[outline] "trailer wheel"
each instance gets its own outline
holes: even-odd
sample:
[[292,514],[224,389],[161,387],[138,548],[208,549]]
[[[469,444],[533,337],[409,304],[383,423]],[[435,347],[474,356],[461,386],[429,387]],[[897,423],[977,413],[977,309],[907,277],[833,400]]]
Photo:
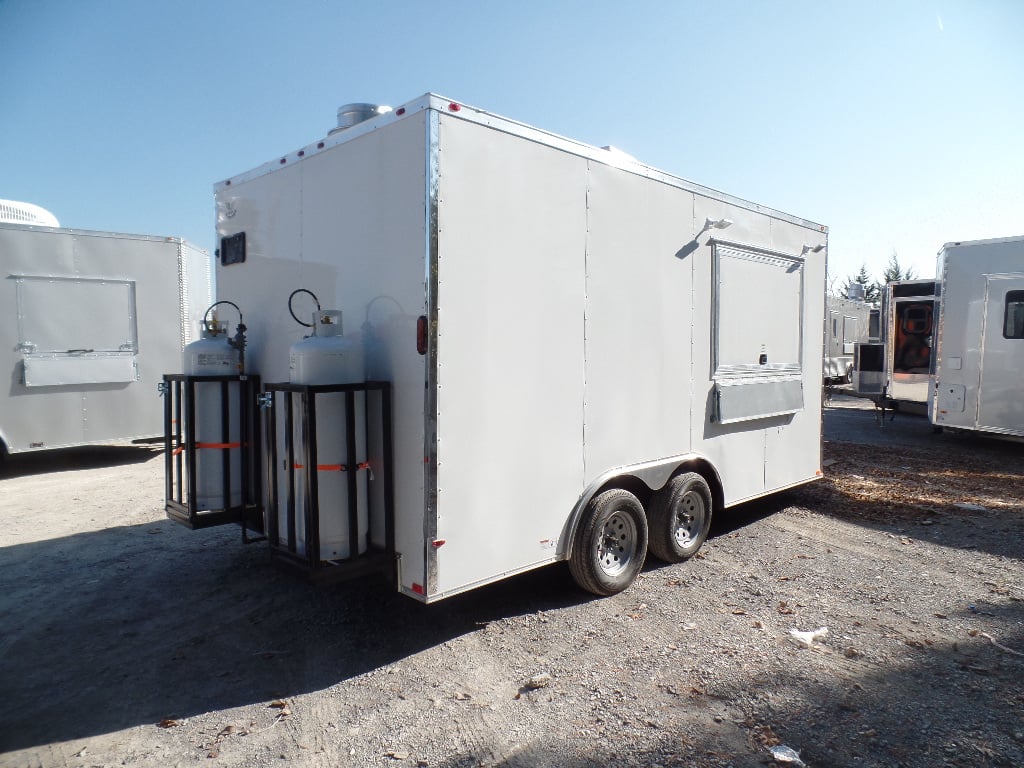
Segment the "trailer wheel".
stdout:
[[592,499],[584,512],[576,533],[572,553],[569,560],[570,570],[574,579],[580,587],[595,594],[605,596],[618,593],[630,586],[641,569],[646,555],[648,533],[646,516],[642,505],[633,493],[620,489],[610,489]]
[[697,553],[708,535],[712,517],[712,498],[710,489],[702,476],[696,473],[686,473],[674,477],[652,497],[649,507],[650,540],[649,545],[650,551],[661,560],[671,563],[682,562]]

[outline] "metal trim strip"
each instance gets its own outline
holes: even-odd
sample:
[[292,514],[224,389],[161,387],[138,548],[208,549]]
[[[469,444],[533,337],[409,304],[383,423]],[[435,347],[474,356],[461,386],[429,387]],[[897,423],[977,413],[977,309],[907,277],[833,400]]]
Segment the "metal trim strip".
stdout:
[[423,577],[425,594],[428,598],[438,582],[438,551],[429,544],[437,538],[437,434],[438,428],[437,407],[438,317],[439,224],[440,134],[439,114],[432,110],[427,116],[425,140],[427,144],[426,161],[426,231],[427,235],[425,264],[426,310],[428,322],[426,368],[426,382],[424,400],[424,516],[423,524],[424,572]]

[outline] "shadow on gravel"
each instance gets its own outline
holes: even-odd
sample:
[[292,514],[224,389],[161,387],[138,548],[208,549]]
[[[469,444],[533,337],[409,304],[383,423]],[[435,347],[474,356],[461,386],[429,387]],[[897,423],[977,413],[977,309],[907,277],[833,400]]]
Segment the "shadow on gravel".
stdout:
[[59,472],[112,467],[146,462],[163,451],[163,445],[140,444],[139,445],[89,446],[24,453],[5,456],[0,462],[0,479],[31,476]]
[[[806,765],[851,768],[862,766],[1015,766],[1024,765],[1024,741],[1020,726],[1021,698],[1016,684],[1024,672],[1024,660],[1000,649],[979,634],[953,644],[932,643],[926,638],[892,636],[891,642],[905,647],[904,659],[897,665],[876,663],[854,643],[845,647],[840,637],[819,648],[804,649],[793,662],[776,670],[769,683],[771,696],[757,696],[758,680],[741,681],[737,686],[715,689],[715,695],[738,703],[752,721],[798,751]],[[1017,608],[999,622],[1002,645],[1012,648],[1024,648],[1024,633],[1020,629],[1024,611]],[[830,684],[800,668],[814,669],[814,655],[822,653],[846,655],[846,662]],[[781,708],[774,702],[791,702]]]
[[[780,652],[773,664],[743,664],[739,676],[709,676],[704,690],[659,688],[644,704],[644,711],[669,722],[676,711],[690,727],[682,733],[657,726],[634,731],[622,754],[616,752],[617,740],[583,736],[581,745],[536,742],[522,746],[514,755],[496,762],[488,751],[453,756],[439,764],[443,768],[471,768],[482,764],[499,768],[595,768],[599,766],[685,768],[750,768],[773,764],[766,747],[783,743],[797,750],[806,765],[832,768],[970,766],[1024,766],[1024,736],[1019,722],[1024,703],[1019,687],[1024,668],[1024,603],[984,606],[943,617],[953,625],[967,628],[960,642],[931,641],[926,628],[911,636],[889,628],[881,639],[853,627],[831,627],[827,641]],[[640,714],[627,710],[621,716],[630,720]],[[873,647],[880,639],[886,648]]]
[[827,441],[884,447],[914,447],[928,451],[958,454],[975,457],[990,457],[998,461],[1013,459],[1024,460],[1024,442],[994,438],[968,432],[960,433],[937,430],[924,415],[899,412],[887,415],[884,421],[880,420],[877,412],[868,407],[825,406],[823,413],[823,437]]
[[1024,444],[975,435],[934,432],[926,417],[898,413],[896,420],[879,427],[871,410],[838,407],[825,409],[826,456],[831,458],[824,480],[794,489],[778,497],[783,501],[859,525],[948,547],[976,550],[1024,561]]
[[0,727],[0,752],[74,739],[320,690],[471,632],[493,619],[569,606],[585,600],[564,567],[545,568],[426,607],[398,593],[383,580],[366,579],[319,590],[273,566],[263,545],[241,547],[235,527],[195,534],[168,521],[123,527],[0,549],[0,699],[5,705]]

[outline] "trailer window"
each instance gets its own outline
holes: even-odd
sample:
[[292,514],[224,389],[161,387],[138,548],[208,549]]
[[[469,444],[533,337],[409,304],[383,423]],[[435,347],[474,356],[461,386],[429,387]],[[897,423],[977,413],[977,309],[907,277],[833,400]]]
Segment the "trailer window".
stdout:
[[[756,371],[762,375],[782,371],[797,372],[801,370],[803,287],[804,262],[797,258],[716,242],[714,265],[714,316],[713,321],[715,368],[716,375]],[[837,339],[840,332],[838,317],[833,320],[833,334]]]
[[26,387],[67,386],[71,385],[128,383],[138,380],[135,282],[131,280],[56,276],[13,276],[17,284],[18,351],[22,354],[22,380]]
[[79,277],[17,276],[19,347],[22,352],[69,354],[119,352],[136,352],[138,347],[135,317],[135,282],[130,280]]
[[[713,420],[725,424],[790,415],[803,409],[802,366],[804,283],[804,262],[801,258],[717,241],[714,245],[712,340],[714,388]],[[835,335],[839,333],[838,317],[834,317],[832,328]]]
[[1006,296],[1004,317],[1003,336],[1008,339],[1024,339],[1024,290],[1008,291]]
[[845,316],[843,326],[843,344],[855,342],[857,339],[859,322],[857,318],[849,316]]

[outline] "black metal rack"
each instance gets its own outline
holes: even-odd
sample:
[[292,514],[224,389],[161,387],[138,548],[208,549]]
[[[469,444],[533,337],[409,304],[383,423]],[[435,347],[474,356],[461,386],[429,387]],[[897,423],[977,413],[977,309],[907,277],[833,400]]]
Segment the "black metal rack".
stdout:
[[[264,527],[262,503],[262,473],[260,460],[261,428],[256,398],[260,388],[260,377],[253,375],[213,376],[165,374],[161,389],[164,399],[165,507],[168,517],[193,529],[236,523],[242,526],[243,542],[262,540],[262,536],[251,538],[249,532],[262,534]],[[197,487],[198,469],[197,454],[198,450],[219,450],[221,454],[221,504],[215,509],[199,509]],[[198,443],[196,438],[197,430],[188,426],[197,424],[196,385],[205,383],[218,384],[220,422],[217,442]],[[241,503],[233,503],[232,453],[238,450],[239,464],[237,482]],[[233,391],[237,393],[237,411],[230,407]],[[232,439],[232,427],[237,428],[237,439]]]
[[[356,384],[334,385],[267,384],[267,472],[269,488],[266,521],[266,531],[273,559],[299,570],[312,581],[319,583],[338,581],[380,570],[395,580],[394,504],[391,387],[389,382],[370,381]],[[321,557],[318,471],[322,470],[317,454],[317,399],[325,394],[343,394],[345,420],[336,429],[345,430],[345,457],[343,463],[331,470],[345,472],[346,480],[350,557],[326,560]],[[364,541],[360,541],[357,482],[358,469],[370,470],[373,479],[367,490],[368,523]],[[370,455],[365,465],[358,465],[356,402],[357,393],[364,393],[364,438]],[[296,469],[306,467],[303,495],[303,534],[300,548],[297,533]],[[373,545],[370,512],[377,501],[383,507],[384,546]],[[284,455],[279,455],[278,426],[278,407],[283,407]],[[303,429],[301,445],[295,445],[296,398]],[[281,508],[282,490],[278,466],[282,470],[287,483]],[[279,525],[284,519],[284,537]],[[366,544],[365,552],[360,553],[362,543]]]

